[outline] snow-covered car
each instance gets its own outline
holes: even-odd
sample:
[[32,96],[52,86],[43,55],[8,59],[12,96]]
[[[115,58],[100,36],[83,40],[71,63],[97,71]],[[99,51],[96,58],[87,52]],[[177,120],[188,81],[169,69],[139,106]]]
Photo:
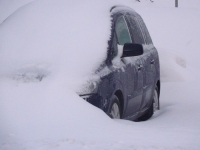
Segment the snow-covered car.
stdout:
[[111,8],[110,12],[111,14],[112,22],[110,39],[108,42],[107,57],[103,63],[99,67],[94,73],[100,76],[100,80],[96,81],[90,81],[84,88],[80,95],[82,97],[90,103],[96,106],[101,109],[106,113],[112,118],[121,118],[125,119],[143,121],[148,119],[152,116],[155,111],[159,109],[160,81],[160,76],[159,59],[157,51],[153,44],[149,33],[143,20],[140,15],[133,10],[129,8],[122,6],[116,6]]
[[[145,120],[151,117],[155,110],[159,109],[160,75],[158,53],[152,42],[150,35],[140,15],[130,8],[122,6],[119,2],[105,0],[106,5],[102,5],[102,1],[94,1],[90,0],[81,2],[77,6],[75,1],[66,1],[43,0],[39,1],[33,1],[21,7],[8,16],[0,25],[0,49],[1,53],[0,58],[0,77],[4,77],[8,78],[18,86],[18,93],[15,99],[24,99],[17,96],[29,93],[24,91],[26,88],[20,89],[24,86],[28,86],[27,90],[34,92],[35,85],[43,93],[39,99],[37,92],[32,97],[33,99],[41,102],[46,101],[46,95],[50,96],[54,100],[54,96],[60,96],[60,85],[63,92],[72,91],[81,100],[78,94],[92,104],[103,110],[107,114],[113,118],[121,118],[133,120]],[[74,99],[70,95],[59,98],[65,100],[70,107],[69,99]],[[6,94],[6,92],[1,92],[1,96],[5,93],[4,99],[12,100],[11,94]],[[49,84],[56,88],[55,93],[49,92]],[[27,99],[25,95],[24,100]],[[56,102],[58,98],[55,98]]]

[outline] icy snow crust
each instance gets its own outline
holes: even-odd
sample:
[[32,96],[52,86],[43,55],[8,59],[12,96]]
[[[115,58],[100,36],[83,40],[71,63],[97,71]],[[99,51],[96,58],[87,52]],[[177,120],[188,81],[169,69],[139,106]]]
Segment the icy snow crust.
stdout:
[[[175,9],[171,0],[161,0],[152,2],[144,0],[140,3],[135,1],[129,0],[118,2],[114,1],[102,0],[100,2],[91,0],[80,1],[76,0],[59,0],[55,1],[51,0],[39,0],[32,2],[28,0],[20,0],[12,5],[8,5],[11,0],[2,0],[0,3],[0,11],[4,10],[0,15],[1,20],[5,20],[0,26],[0,150],[78,150],[82,149],[91,150],[131,150],[135,149],[150,150],[169,150],[173,149],[178,150],[198,150],[200,146],[200,123],[199,78],[200,72],[199,67],[200,19],[199,0],[193,0],[191,1],[185,0],[180,1],[180,9]],[[134,122],[123,120],[111,120],[105,113],[81,99],[75,92],[77,87],[88,80],[88,76],[92,74],[95,68],[106,58],[107,44],[110,34],[110,30],[111,20],[109,10],[114,5],[120,5],[120,3],[133,8],[142,16],[148,28],[154,43],[158,49],[161,65],[161,78],[162,82],[160,99],[161,103],[161,110],[157,112],[149,121],[143,122]],[[109,73],[109,68],[103,68],[101,76]],[[114,61],[116,68],[121,67],[117,57]],[[10,17],[8,14],[14,12]],[[22,7],[16,11],[17,7]],[[4,5],[6,9],[2,9]]]

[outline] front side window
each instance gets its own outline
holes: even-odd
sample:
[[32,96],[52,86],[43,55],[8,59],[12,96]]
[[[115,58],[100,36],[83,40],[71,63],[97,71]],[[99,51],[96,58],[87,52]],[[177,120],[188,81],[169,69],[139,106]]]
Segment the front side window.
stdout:
[[140,25],[138,23],[137,15],[135,14],[130,14],[132,15],[127,15],[127,18],[130,24],[130,31],[134,36],[132,37],[134,41],[134,43],[141,44],[145,44],[144,37],[143,38],[143,33],[141,32]]
[[132,42],[128,28],[125,20],[123,16],[121,16],[117,19],[115,27],[115,31],[117,36],[119,46],[120,45],[124,45],[126,43],[132,43]]
[[146,44],[152,44],[152,40],[146,26],[143,20],[140,16],[137,16],[139,24],[140,24],[142,31],[144,35],[144,38],[146,42]]

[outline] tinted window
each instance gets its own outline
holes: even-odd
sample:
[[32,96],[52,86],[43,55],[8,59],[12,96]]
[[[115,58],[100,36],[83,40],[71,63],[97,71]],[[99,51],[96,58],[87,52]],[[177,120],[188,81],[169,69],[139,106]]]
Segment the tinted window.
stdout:
[[137,18],[142,30],[142,32],[143,32],[146,43],[147,44],[152,44],[152,40],[146,26],[142,18],[138,15]]
[[121,16],[117,19],[116,23],[115,28],[117,36],[119,46],[120,45],[124,45],[126,43],[132,43],[130,36],[130,35],[127,25],[123,16]]
[[137,23],[138,21],[135,15],[136,14],[130,14],[132,15],[127,15],[127,18],[130,24],[130,32],[132,33],[133,37],[132,37],[134,41],[134,43],[141,44],[145,44],[145,43],[142,33],[140,29],[140,25]]

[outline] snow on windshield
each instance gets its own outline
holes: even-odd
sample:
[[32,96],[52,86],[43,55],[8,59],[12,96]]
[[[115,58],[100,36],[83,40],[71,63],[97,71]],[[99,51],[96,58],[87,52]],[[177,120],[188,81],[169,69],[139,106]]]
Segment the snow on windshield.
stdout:
[[[66,1],[60,0],[55,1],[51,0],[41,0],[32,2],[22,7],[11,15],[0,25],[0,76],[7,76],[18,79],[28,81],[28,80],[32,81],[38,77],[39,81],[43,79],[42,77],[46,76],[48,71],[48,76],[58,75],[58,82],[67,83],[73,81],[73,85],[75,85],[77,80],[77,86],[86,80],[82,78],[87,78],[88,75],[93,73],[106,57],[108,42],[110,35],[111,20],[110,15],[110,9],[113,5],[113,3],[105,1],[101,1],[101,2],[89,0],[85,1],[71,0]],[[102,5],[102,3],[106,3],[108,5]],[[40,71],[37,72],[39,66]]]

